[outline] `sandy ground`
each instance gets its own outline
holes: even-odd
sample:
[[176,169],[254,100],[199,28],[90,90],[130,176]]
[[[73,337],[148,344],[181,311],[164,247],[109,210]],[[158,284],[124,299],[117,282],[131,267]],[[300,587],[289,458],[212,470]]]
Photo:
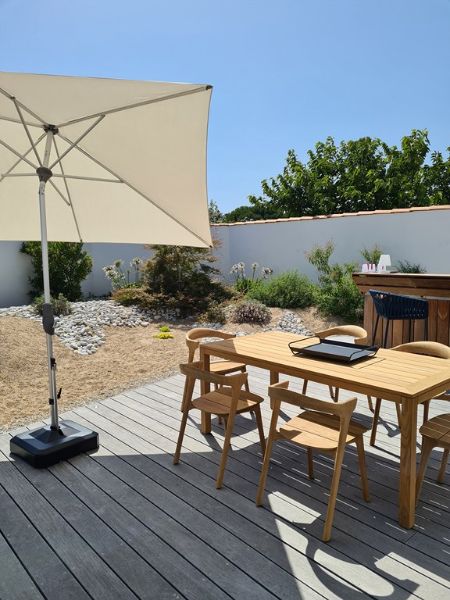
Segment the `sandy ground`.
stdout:
[[[188,359],[184,338],[189,324],[170,326],[175,339],[167,340],[154,339],[153,335],[158,332],[158,326],[127,328],[106,327],[106,343],[93,355],[81,356],[66,348],[55,338],[55,354],[58,366],[57,383],[64,389],[59,405],[61,412],[78,405],[116,393],[144,382],[163,378],[176,371],[179,363]],[[48,416],[48,386],[45,338],[40,323],[19,317],[1,317],[0,325],[0,429],[7,429]],[[314,331],[330,326],[333,322],[322,319],[313,308],[305,311],[296,311],[308,328]],[[228,331],[246,331],[250,333],[260,331],[261,327],[243,324],[238,325],[229,323],[222,328]],[[272,324],[278,321],[283,311],[273,308]]]

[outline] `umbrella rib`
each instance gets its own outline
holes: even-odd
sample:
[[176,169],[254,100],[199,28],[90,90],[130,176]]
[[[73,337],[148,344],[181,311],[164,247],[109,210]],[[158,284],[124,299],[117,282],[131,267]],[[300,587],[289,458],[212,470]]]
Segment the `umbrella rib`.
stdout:
[[70,142],[70,146],[59,156],[57,160],[52,163],[49,167],[50,170],[52,170],[54,166],[61,162],[62,160],[73,148],[78,147],[78,143],[85,137],[104,119],[105,115],[102,114],[94,123],[90,125],[86,131],[77,138],[74,142]]
[[[32,148],[29,148],[25,154],[21,155],[21,157],[10,167],[6,173],[0,175],[0,182],[2,181],[4,177],[9,176],[15,168],[32,150]],[[42,140],[46,135],[44,132],[37,141],[36,144],[37,146]],[[14,176],[18,176],[21,174],[17,174]],[[34,172],[32,175],[36,175]]]
[[[82,242],[82,239],[77,218],[75,212],[67,180],[64,173],[64,169],[62,164],[60,161],[60,167],[66,190],[67,195],[72,213],[75,224],[80,242]],[[56,153],[59,159],[61,160],[60,154],[56,142],[55,137],[53,140],[55,148]]]
[[22,160],[32,167],[32,168],[36,170],[37,169],[36,165],[26,158],[26,155],[22,155],[8,144],[0,138],[0,144],[14,154],[21,160]]
[[24,110],[30,115],[40,122],[43,126],[47,123],[40,117],[25,105],[21,102],[16,99],[12,95],[2,88],[0,88],[0,93],[7,97],[9,99],[13,101],[16,100],[19,106]]
[[[13,117],[9,117],[2,115],[0,115],[0,121],[6,121],[11,122],[17,124],[22,124],[21,120],[12,118]],[[42,128],[42,125],[25,121],[28,127],[35,127]]]
[[42,167],[42,162],[36,148],[27,125],[24,120],[23,115],[16,98],[13,98],[12,100],[15,106],[22,124],[33,150],[36,157],[40,166]]
[[[77,145],[77,149],[88,158],[108,172],[130,188],[159,210],[200,241],[207,246],[211,245],[206,241],[184,224],[178,220],[178,219],[165,209],[160,206],[150,198],[130,183],[121,177],[111,169],[95,158],[82,148]],[[58,132],[58,136],[68,143],[72,144],[70,139]]]
[[117,179],[113,179],[94,177],[84,176],[72,175],[64,174],[64,176],[60,174],[53,174],[53,177],[63,177],[67,179],[73,179],[87,181],[93,181],[107,183],[123,183],[121,180]]
[[58,194],[63,200],[66,204],[68,206],[70,206],[70,202],[69,201],[63,194],[56,185],[50,178],[48,181]]
[[154,99],[151,99],[103,111],[82,117],[65,122],[57,125],[58,128],[61,128],[94,118],[100,115],[107,115],[147,105],[177,98],[211,89],[211,85],[204,85],[200,87],[190,90],[180,92]]

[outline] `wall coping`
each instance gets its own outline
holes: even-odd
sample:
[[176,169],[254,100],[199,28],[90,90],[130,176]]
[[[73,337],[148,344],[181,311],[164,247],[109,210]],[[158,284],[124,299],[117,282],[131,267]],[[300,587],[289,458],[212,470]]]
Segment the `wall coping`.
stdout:
[[397,209],[385,210],[365,211],[341,213],[328,215],[306,216],[286,218],[271,219],[250,221],[242,221],[231,223],[211,223],[211,226],[218,227],[226,227],[246,225],[253,225],[271,223],[280,223],[302,221],[320,220],[347,217],[352,217],[376,215],[391,214],[397,214],[441,210],[450,210],[450,205],[434,205],[432,206],[414,207]]

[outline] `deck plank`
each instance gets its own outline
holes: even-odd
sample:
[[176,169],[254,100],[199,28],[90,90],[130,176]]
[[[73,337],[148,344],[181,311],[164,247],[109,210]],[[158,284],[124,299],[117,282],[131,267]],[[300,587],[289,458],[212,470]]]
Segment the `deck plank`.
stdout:
[[[332,541],[324,545],[321,536],[333,461],[326,455],[315,456],[316,479],[312,483],[307,478],[304,452],[288,442],[279,443],[274,450],[264,509],[253,504],[262,459],[254,420],[238,417],[223,490],[214,487],[224,430],[213,421],[213,436],[203,436],[199,430],[199,414],[188,422],[180,465],[170,463],[178,431],[183,378],[179,374],[154,382],[71,411],[67,416],[100,432],[101,450],[39,472],[8,456],[8,435],[0,435],[0,599],[58,598],[57,590],[65,589],[65,598],[120,599],[124,598],[251,599],[361,599],[367,597],[441,599],[449,597],[450,509],[450,485],[433,482],[441,455],[432,453],[414,530],[403,530],[397,522],[399,435],[394,404],[383,402],[376,448],[365,447],[372,503],[367,505],[361,498],[356,453],[350,449],[345,456]],[[249,367],[251,390],[267,398],[268,373]],[[371,417],[365,397],[360,396],[356,417],[369,426]],[[328,400],[327,387],[311,382],[307,393]],[[449,405],[442,401],[431,402],[431,415],[449,411]],[[267,401],[262,404],[264,427],[268,428],[271,410]],[[294,389],[300,389],[301,381],[288,377]],[[295,414],[295,410],[286,410],[287,418]],[[342,391],[343,398],[355,395]]]

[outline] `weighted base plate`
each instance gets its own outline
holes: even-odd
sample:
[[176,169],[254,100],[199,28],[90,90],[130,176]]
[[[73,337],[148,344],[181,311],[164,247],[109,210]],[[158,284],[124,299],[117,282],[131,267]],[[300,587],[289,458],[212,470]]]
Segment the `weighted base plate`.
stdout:
[[10,454],[17,455],[36,468],[43,468],[82,453],[97,449],[99,445],[98,433],[88,429],[70,420],[61,422],[59,431],[53,430],[48,426],[22,433],[13,437],[10,441]]

